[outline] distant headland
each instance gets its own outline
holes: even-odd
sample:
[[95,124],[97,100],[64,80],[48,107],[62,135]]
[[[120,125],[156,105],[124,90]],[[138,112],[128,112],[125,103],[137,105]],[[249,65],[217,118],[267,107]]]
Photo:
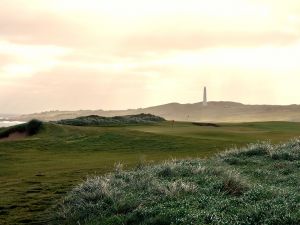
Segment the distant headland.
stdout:
[[34,118],[45,121],[50,121],[68,119],[84,116],[95,115],[108,117],[129,115],[147,113],[162,117],[168,120],[199,122],[239,122],[272,121],[283,121],[300,122],[300,105],[248,105],[236,102],[222,101],[211,101],[204,104],[201,102],[190,104],[171,103],[145,108],[122,110],[89,110],[67,111],[52,111],[30,114],[9,117],[10,120],[23,121],[28,121]]

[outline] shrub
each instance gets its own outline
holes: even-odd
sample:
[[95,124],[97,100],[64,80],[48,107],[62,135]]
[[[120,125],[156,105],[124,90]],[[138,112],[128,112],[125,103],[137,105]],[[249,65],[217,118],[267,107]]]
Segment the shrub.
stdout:
[[26,133],[30,136],[37,134],[40,130],[43,124],[41,121],[34,119],[30,121],[27,124],[26,129]]
[[231,195],[238,196],[242,195],[242,194],[248,190],[248,188],[245,182],[241,179],[240,175],[232,171],[231,170],[228,174],[224,173],[223,186],[222,190]]

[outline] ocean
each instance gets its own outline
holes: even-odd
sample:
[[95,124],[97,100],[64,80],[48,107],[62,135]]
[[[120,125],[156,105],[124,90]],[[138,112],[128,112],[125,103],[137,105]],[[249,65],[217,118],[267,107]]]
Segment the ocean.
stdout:
[[24,123],[25,122],[17,121],[1,121],[0,119],[0,127],[7,127],[16,125]]

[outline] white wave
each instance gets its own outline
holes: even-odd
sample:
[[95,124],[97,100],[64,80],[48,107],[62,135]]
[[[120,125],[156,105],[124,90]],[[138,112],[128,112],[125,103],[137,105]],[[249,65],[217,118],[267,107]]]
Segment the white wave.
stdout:
[[16,125],[24,123],[25,122],[17,121],[0,121],[0,127],[7,127]]

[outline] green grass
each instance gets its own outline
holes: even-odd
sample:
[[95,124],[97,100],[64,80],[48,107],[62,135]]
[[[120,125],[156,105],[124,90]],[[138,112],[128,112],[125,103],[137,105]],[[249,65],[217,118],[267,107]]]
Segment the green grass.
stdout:
[[236,146],[242,146],[258,140],[269,140],[275,143],[288,140],[293,137],[300,136],[300,123],[276,122],[232,124],[224,124],[220,127],[202,127],[193,125],[189,123],[175,123],[174,128],[169,121],[155,125],[149,125],[114,127],[77,127],[49,124],[44,125],[41,132],[37,135],[16,141],[0,141],[0,224],[47,224],[49,217],[48,213],[53,205],[69,190],[88,176],[95,174],[102,174],[112,171],[115,163],[120,162],[124,164],[126,169],[132,168],[144,162],[152,163],[161,162],[167,159],[176,158],[180,159],[184,158],[209,157],[220,151]]
[[119,168],[116,172],[105,175],[90,178],[73,189],[64,199],[57,209],[56,224],[109,225],[176,225],[189,224],[202,225],[206,224],[217,225],[255,225],[259,224],[270,225],[295,225],[300,224],[300,178],[300,139],[276,146],[266,143],[262,143],[250,145],[246,148],[225,153],[213,158],[206,160],[195,159],[187,160],[168,161],[163,164],[152,166],[138,167],[134,170],[122,172]]

